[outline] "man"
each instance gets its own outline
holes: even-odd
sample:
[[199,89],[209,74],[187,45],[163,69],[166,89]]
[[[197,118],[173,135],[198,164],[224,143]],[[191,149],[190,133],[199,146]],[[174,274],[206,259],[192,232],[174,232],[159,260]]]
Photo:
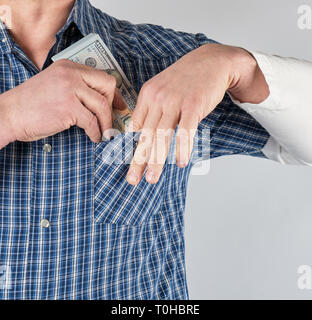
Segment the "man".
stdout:
[[[0,265],[7,280],[0,290],[0,299],[188,299],[185,274],[183,220],[187,180],[193,165],[203,159],[230,154],[242,154],[272,158],[284,163],[312,164],[310,121],[307,116],[309,108],[295,103],[291,93],[284,94],[292,101],[282,110],[279,94],[274,76],[274,60],[269,71],[264,71],[265,56],[254,54],[259,63],[246,50],[215,44],[201,34],[193,35],[150,25],[135,25],[115,19],[92,7],[87,0],[50,0],[17,2],[1,0],[0,5],[11,5],[13,25],[10,31],[2,24],[0,51],[1,78],[0,113],[0,148]],[[120,134],[111,141],[100,142],[103,133],[107,138],[112,124],[112,107],[125,108],[114,78],[105,73],[66,61],[61,61],[51,65],[51,57],[89,33],[98,33],[107,45],[140,95],[133,116],[133,126],[128,130],[157,132],[178,127],[176,138],[171,145],[167,144],[160,162],[149,161],[156,152],[154,140],[147,142],[141,139],[131,165],[117,162],[109,165],[104,161],[110,149],[120,147],[124,149],[133,142],[126,134]],[[245,102],[241,106],[253,114],[266,129],[224,95],[227,90],[236,101]],[[198,141],[202,148],[200,153],[192,153],[184,146]],[[184,134],[198,128],[197,133],[188,135],[188,143],[181,143]],[[145,143],[145,160],[141,162],[140,146]],[[178,165],[167,163],[165,159],[175,160]],[[210,131],[210,140],[203,133],[206,129]],[[304,93],[306,86],[299,89]]]

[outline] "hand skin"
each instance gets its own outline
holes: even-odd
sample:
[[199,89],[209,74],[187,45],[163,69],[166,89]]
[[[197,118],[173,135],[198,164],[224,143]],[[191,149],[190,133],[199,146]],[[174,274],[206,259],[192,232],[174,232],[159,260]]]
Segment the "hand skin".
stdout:
[[9,143],[17,140],[26,142],[38,140],[61,132],[75,125],[82,127],[93,142],[101,142],[103,133],[107,135],[112,127],[112,107],[122,109],[128,108],[116,86],[116,79],[103,71],[93,69],[67,60],[60,60],[22,84],[0,95],[0,148],[4,147]]
[[[187,54],[174,64],[144,84],[140,92],[137,105],[135,109],[129,131],[141,131],[141,137],[127,175],[127,182],[133,185],[140,183],[147,166],[146,180],[153,184],[158,182],[166,160],[172,134],[164,140],[164,132],[173,132],[178,124],[176,154],[176,164],[182,168],[188,165],[193,144],[194,135],[200,121],[213,111],[222,100],[227,91],[236,99],[242,102],[259,103],[265,100],[269,95],[269,88],[262,73],[253,56],[243,49],[230,46],[215,44],[207,44]],[[164,141],[162,151],[157,150],[158,141]]]

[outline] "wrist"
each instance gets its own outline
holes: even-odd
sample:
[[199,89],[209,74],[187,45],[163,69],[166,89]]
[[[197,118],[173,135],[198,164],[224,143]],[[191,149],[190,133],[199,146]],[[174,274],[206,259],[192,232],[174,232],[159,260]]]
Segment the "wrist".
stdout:
[[270,93],[269,87],[261,70],[255,58],[247,51],[243,49],[233,47],[233,60],[231,73],[232,75],[232,80],[229,86],[228,92],[232,95],[233,98],[243,103],[247,103],[258,104],[266,100]]
[[6,93],[0,94],[0,149],[1,149],[10,143],[16,141],[15,136],[11,119],[10,118],[11,111],[10,110],[13,104],[10,100],[10,95],[7,91]]

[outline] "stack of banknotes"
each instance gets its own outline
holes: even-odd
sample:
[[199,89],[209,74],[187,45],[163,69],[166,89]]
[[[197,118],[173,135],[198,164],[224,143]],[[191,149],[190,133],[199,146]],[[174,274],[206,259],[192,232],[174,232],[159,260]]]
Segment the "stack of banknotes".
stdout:
[[125,132],[125,129],[131,119],[132,113],[136,105],[137,99],[137,95],[120,66],[112,54],[98,34],[89,34],[71,46],[51,58],[54,62],[61,59],[68,59],[74,62],[92,67],[98,69],[103,70],[115,77],[117,86],[129,108],[122,111],[115,109],[113,111],[114,116],[113,127],[121,132]]

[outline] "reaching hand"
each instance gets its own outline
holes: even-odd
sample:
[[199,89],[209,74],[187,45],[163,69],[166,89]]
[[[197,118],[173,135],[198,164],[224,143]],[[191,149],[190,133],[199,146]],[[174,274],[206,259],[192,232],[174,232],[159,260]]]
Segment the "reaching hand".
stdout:
[[127,176],[127,181],[134,185],[139,183],[147,166],[146,180],[152,184],[158,181],[168,154],[170,143],[176,126],[178,125],[176,147],[176,162],[181,167],[187,166],[191,155],[193,140],[199,122],[215,109],[222,100],[227,90],[237,99],[243,102],[251,102],[255,103],[263,101],[270,93],[264,77],[254,58],[245,50],[229,46],[214,44],[207,44],[191,52],[144,84],[139,95],[138,102],[133,115],[129,131],[141,131],[141,136]]

